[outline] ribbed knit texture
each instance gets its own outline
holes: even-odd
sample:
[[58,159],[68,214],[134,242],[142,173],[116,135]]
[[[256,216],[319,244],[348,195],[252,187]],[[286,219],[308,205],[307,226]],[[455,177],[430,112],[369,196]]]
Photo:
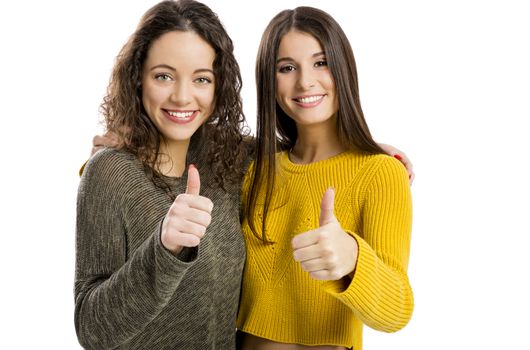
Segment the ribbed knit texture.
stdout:
[[[210,187],[212,172],[195,159],[187,159],[197,165],[201,178],[201,194],[213,200],[212,221],[198,249],[184,249],[179,256],[174,256],[162,246],[160,239],[160,224],[173,201],[147,178],[142,165],[134,156],[126,152],[107,149],[99,152],[89,160],[83,172],[78,192],[77,215],[75,294],[75,323],[79,342],[87,349],[235,349],[235,324],[245,252],[239,217],[239,184],[234,185],[228,192]],[[175,194],[184,193],[186,188],[186,174],[180,179],[168,179]]]
[[[242,295],[237,325],[244,332],[279,342],[309,345],[341,345],[358,350],[362,348],[362,329],[363,323],[375,329],[388,332],[397,331],[406,325],[413,311],[413,296],[406,272],[408,263],[412,215],[412,205],[407,173],[398,161],[386,155],[364,155],[353,152],[346,152],[326,160],[304,165],[293,164],[285,152],[278,155],[278,180],[274,189],[266,224],[266,236],[274,244],[266,244],[260,239],[263,205],[258,206],[258,215],[254,219],[258,232],[252,233],[248,224],[248,218],[244,218],[243,229],[247,251],[247,258],[243,281]],[[359,251],[356,268],[350,279],[344,278],[338,281],[317,281],[311,278],[293,258],[291,243],[293,236],[319,227],[320,205],[325,190],[331,186],[335,189],[335,215],[344,229],[358,241]],[[248,196],[248,173],[243,188],[242,201]],[[263,203],[263,193],[257,203]]]

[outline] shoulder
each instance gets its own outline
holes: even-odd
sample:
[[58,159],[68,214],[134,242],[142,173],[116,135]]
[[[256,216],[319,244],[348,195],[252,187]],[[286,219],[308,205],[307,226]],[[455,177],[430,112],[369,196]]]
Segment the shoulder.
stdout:
[[355,154],[354,157],[358,158],[362,166],[366,172],[372,174],[391,171],[392,172],[400,173],[403,175],[407,176],[406,169],[401,162],[394,158],[386,154]]
[[405,167],[396,159],[386,154],[371,154],[351,152],[349,156],[352,161],[353,166],[356,170],[355,175],[352,182],[352,186],[359,186],[364,191],[368,188],[379,187],[386,188],[384,187],[404,186],[408,186],[408,174]]
[[137,174],[144,174],[142,163],[132,154],[125,151],[112,148],[104,148],[92,156],[88,161],[84,169],[82,176],[82,182],[110,182],[117,183],[126,182]]
[[126,151],[112,148],[104,148],[94,154],[88,161],[85,170],[92,171],[96,169],[102,170],[107,169],[112,169],[116,168],[125,167],[137,166],[138,160],[134,155]]
[[78,205],[81,208],[92,207],[98,207],[103,203],[122,211],[125,206],[131,203],[131,198],[135,198],[142,190],[147,182],[147,178],[141,162],[132,154],[125,151],[110,148],[106,148],[99,151],[90,158],[86,165],[79,184],[78,191]]
[[405,190],[409,190],[408,174],[404,165],[395,158],[385,154],[369,155],[365,165],[365,184],[370,188],[378,188],[382,189],[386,188],[390,188],[394,189],[401,188]]
[[390,170],[402,173],[405,175],[407,174],[406,169],[400,161],[393,157],[386,154],[378,154],[369,156],[370,161],[372,162],[378,171]]

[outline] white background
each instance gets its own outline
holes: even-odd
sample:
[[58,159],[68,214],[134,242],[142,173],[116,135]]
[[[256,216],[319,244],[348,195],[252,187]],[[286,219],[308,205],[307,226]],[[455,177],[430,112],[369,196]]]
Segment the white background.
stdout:
[[[530,117],[530,14],[521,1],[421,0],[367,0],[337,1],[206,1],[219,15],[234,41],[244,80],[244,104],[250,126],[255,126],[253,65],[260,35],[269,19],[281,9],[307,4],[324,9],[336,18],[350,38],[357,59],[362,105],[375,139],[398,146],[413,159],[417,178],[412,188],[414,203],[413,238],[409,272],[415,295],[416,308],[409,326],[396,334],[384,334],[365,328],[365,349],[529,349],[530,301],[528,248],[530,231],[527,139],[530,128],[527,121]],[[0,4],[0,89],[1,110],[0,159],[1,242],[0,259],[0,316],[2,324],[1,349],[79,349],[73,325],[73,293],[75,210],[79,168],[89,154],[93,134],[100,132],[98,107],[104,93],[114,58],[142,15],[155,1],[27,1]]]

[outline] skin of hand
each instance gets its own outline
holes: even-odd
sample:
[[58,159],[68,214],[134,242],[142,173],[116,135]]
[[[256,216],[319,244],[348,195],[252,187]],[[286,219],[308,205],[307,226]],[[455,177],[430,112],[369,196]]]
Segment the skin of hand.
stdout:
[[213,207],[213,202],[208,198],[199,195],[200,189],[200,177],[196,166],[190,165],[188,169],[188,173],[187,188],[185,193],[178,195],[165,216],[162,226],[161,233],[161,241],[164,247],[174,254],[180,253],[184,247],[193,247],[198,246],[205,233],[211,221],[211,214]]
[[317,280],[337,280],[351,273],[355,270],[358,253],[358,245],[356,240],[342,229],[338,221],[333,213],[335,192],[332,188],[328,188],[324,194],[321,203],[320,227],[297,235],[292,240],[293,254],[295,261],[299,262],[303,270],[309,273],[311,277]]
[[398,149],[390,145],[382,143],[378,143],[378,144],[385,152],[387,154],[394,157],[400,161],[405,167],[408,173],[409,177],[409,183],[412,185],[415,175],[413,169],[413,165],[412,163],[405,153]]
[[93,137],[92,143],[92,147],[90,155],[91,157],[98,151],[102,148],[105,147],[114,147],[118,145],[119,144],[119,140],[117,135],[110,131],[106,131],[103,135],[97,135]]

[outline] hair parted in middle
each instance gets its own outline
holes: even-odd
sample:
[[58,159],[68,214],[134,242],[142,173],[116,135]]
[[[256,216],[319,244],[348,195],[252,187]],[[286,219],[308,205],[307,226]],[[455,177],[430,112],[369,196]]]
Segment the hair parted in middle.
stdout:
[[[276,101],[276,68],[280,43],[284,35],[291,31],[303,32],[312,36],[321,44],[333,79],[338,100],[337,123],[337,135],[339,140],[346,148],[372,154],[384,153],[372,137],[364,117],[360,102],[358,84],[357,70],[352,48],[347,37],[338,23],[327,12],[311,7],[298,7],[294,9],[282,11],[271,20],[263,34],[257,56],[255,73],[257,90],[257,105],[256,158],[250,184],[250,189],[245,208],[247,218],[252,218],[258,215],[256,202],[261,189],[265,185],[265,203],[263,208],[261,234],[263,240],[267,241],[264,228],[276,175],[276,152],[291,149],[296,143],[297,131],[295,122],[284,112]],[[252,230],[257,233],[256,227],[252,224],[253,220],[249,220]]]
[[156,4],[145,13],[134,32],[117,56],[106,94],[100,108],[107,128],[118,135],[123,143],[121,147],[137,156],[149,170],[155,182],[165,184],[156,167],[160,155],[159,150],[162,140],[156,127],[147,115],[142,103],[142,69],[152,43],[164,34],[173,31],[191,31],[197,34],[215,50],[215,59],[213,63],[213,69],[216,80],[215,87],[214,108],[211,116],[192,138],[192,142],[200,142],[203,158],[208,160],[217,185],[223,188],[226,183],[238,183],[244,171],[242,165],[245,157],[241,153],[244,149],[241,145],[243,136],[247,131],[240,94],[242,83],[239,67],[233,53],[233,43],[216,14],[206,5],[194,0],[167,0]]

